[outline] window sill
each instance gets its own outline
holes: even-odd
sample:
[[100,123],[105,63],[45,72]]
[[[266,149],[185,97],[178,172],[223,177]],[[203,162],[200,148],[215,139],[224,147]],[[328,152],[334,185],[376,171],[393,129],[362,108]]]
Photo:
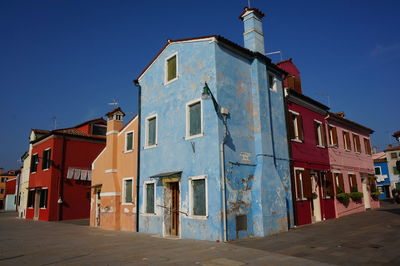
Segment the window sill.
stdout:
[[44,208],[40,207],[40,210],[46,210],[48,208],[46,207]]
[[303,143],[303,141],[299,139],[291,139],[291,141],[301,143]]
[[191,136],[187,136],[186,135],[185,140],[188,140],[196,138],[203,137],[204,135],[204,133],[202,133],[195,135]]
[[121,203],[121,206],[132,206],[135,204],[131,203]]
[[305,198],[297,198],[296,201],[306,201],[309,199]]
[[347,152],[351,152],[351,150],[347,149],[344,150]]
[[360,152],[355,152],[355,154],[360,155],[362,153]]
[[36,170],[35,172],[30,172],[30,174],[36,174]]
[[151,216],[149,217],[153,216],[157,216],[157,214],[155,213],[141,213],[142,216]]
[[192,219],[207,220],[208,219],[208,215],[204,216],[192,215],[190,215],[186,218]]
[[318,145],[316,146],[319,148],[326,148],[326,146]]
[[133,148],[132,150],[127,150],[123,152],[125,154],[133,152]]
[[42,169],[43,172],[49,170],[49,168],[45,168],[47,169]]
[[168,81],[165,80],[164,82],[164,86],[166,86],[176,81],[176,79],[177,81],[179,77],[178,76],[176,77],[175,78]]
[[156,148],[157,146],[157,144],[153,144],[155,145],[145,146],[144,145],[143,149],[147,149]]

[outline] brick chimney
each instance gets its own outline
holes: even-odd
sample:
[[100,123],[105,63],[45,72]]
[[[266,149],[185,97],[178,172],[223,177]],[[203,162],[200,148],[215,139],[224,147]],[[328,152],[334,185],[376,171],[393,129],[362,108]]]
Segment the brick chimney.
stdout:
[[112,157],[111,168],[112,169],[116,169],[117,167],[117,154],[116,154],[118,142],[118,134],[123,127],[123,118],[125,114],[121,109],[120,107],[119,107],[106,114],[107,118],[107,123],[106,144],[107,150],[109,151]]
[[264,37],[262,25],[262,19],[265,15],[261,11],[255,8],[251,8],[245,7],[244,10],[239,17],[244,23],[244,47],[254,52],[258,52],[264,55],[265,51],[264,42]]

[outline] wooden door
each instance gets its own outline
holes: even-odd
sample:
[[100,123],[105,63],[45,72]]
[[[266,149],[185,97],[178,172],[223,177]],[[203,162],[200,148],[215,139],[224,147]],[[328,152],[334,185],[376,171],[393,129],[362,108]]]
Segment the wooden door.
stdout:
[[171,226],[170,235],[177,236],[179,235],[179,183],[177,182],[172,182],[171,184],[170,182],[171,200],[171,212],[170,210],[171,218]]

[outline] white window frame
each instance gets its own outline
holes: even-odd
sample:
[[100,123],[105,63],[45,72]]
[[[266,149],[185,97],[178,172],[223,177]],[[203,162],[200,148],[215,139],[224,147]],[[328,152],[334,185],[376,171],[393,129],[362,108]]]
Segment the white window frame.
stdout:
[[[42,154],[47,150],[51,150],[51,147],[44,149],[42,153]],[[42,171],[46,171],[49,170],[50,166],[49,164],[49,167],[44,169],[42,169]],[[50,157],[51,157],[51,151],[50,153]],[[41,159],[44,160],[44,158]],[[50,158],[49,159],[50,162]]]
[[[27,208],[30,209],[34,209],[35,205],[36,199],[35,189],[30,189],[28,190],[27,201]],[[29,198],[29,191],[34,191],[34,194],[33,207],[28,206]]]
[[[339,138],[338,135],[337,127],[333,125],[329,124],[328,123],[328,128],[329,144],[328,142],[329,147],[338,147]],[[329,129],[333,128],[336,129],[336,134],[337,142],[336,144],[332,143],[334,142],[332,131]]]
[[323,144],[324,140],[323,142],[323,134],[322,130],[324,130],[323,123],[321,121],[314,119],[314,122],[320,125],[319,126],[317,129],[318,138],[318,142],[316,146],[320,148],[325,148],[325,146]]
[[276,75],[270,72],[266,72],[268,73],[267,75],[268,81],[269,83],[269,76],[271,75],[273,78],[273,84],[268,84],[269,88],[269,90],[276,92],[277,92],[277,84],[278,78],[277,80]]
[[[48,207],[49,192],[48,187],[44,187],[39,190],[41,190],[39,196],[39,208],[43,210],[47,209]],[[44,208],[40,207],[40,203],[41,191],[44,191],[42,190],[47,190],[47,195],[46,208]]]
[[382,174],[382,171],[381,166],[374,166],[374,170],[375,172],[375,168],[379,168],[380,169],[380,173],[379,176],[383,175]]
[[[124,151],[126,153],[131,152],[133,151],[135,147],[134,142],[135,133],[134,130],[130,130],[132,131],[129,131],[125,133],[125,136],[124,140],[125,138]],[[127,151],[127,146],[128,134],[131,133],[132,133],[132,149],[128,150]]]
[[[144,181],[143,186],[143,202],[142,207],[143,205],[142,215],[147,216],[153,216],[157,215],[156,202],[156,181],[154,180],[155,181],[149,180],[151,181]],[[154,184],[154,213],[146,213],[147,205],[147,185],[149,184]]]
[[[134,195],[133,191],[134,185],[133,177],[127,177],[122,179],[122,196],[121,205],[134,205],[134,200],[135,202]],[[132,182],[132,202],[125,202],[126,191],[125,186],[125,181],[128,181],[126,180],[131,180]]]
[[36,165],[36,171],[32,172],[29,173],[32,174],[33,174],[37,172],[39,167],[39,163],[40,165],[39,161],[39,157],[38,153],[37,153],[33,154],[32,153],[31,159],[31,161],[36,154],[38,156],[38,163]]
[[[178,72],[179,66],[179,61],[178,52],[176,52],[165,58],[164,65],[164,85],[167,85],[177,80],[178,80],[179,76],[179,70]],[[172,58],[172,57],[176,56],[176,76],[175,78],[168,81],[168,60]]]
[[[144,149],[154,148],[157,147],[158,141],[158,118],[157,114],[154,114],[147,117],[146,116],[145,125],[145,144]],[[155,144],[151,145],[148,145],[149,130],[148,126],[148,121],[153,118],[157,119],[156,120],[155,140]]]
[[[208,217],[208,184],[207,175],[201,175],[197,176],[192,176],[188,178],[189,192],[189,218],[198,219],[207,219]],[[205,199],[206,215],[194,215],[193,212],[193,204],[194,206],[193,199],[193,194],[192,181],[195,180],[201,180],[204,179],[205,181]]]
[[352,145],[350,144],[352,143],[347,143],[347,138],[344,136],[346,132],[348,134],[350,142],[351,142],[350,133],[350,132],[346,130],[342,130],[344,148],[346,152],[347,151],[349,152],[352,150],[350,149],[349,148],[349,144]]
[[[295,124],[294,121],[290,120],[290,123],[293,123],[293,125],[292,125],[294,130],[295,138],[290,139],[293,141],[302,143],[303,141],[298,138],[299,136],[298,119],[298,118],[300,115],[300,113],[290,110],[289,111],[290,113],[295,115],[296,117],[296,119]],[[303,133],[304,135],[304,132]]]
[[[294,167],[295,183],[295,188],[296,194],[295,192],[296,201],[303,201],[308,199],[304,197],[303,190],[303,173],[305,170],[304,168]],[[300,198],[297,197],[297,188],[299,184],[297,184],[297,180],[296,173],[297,170],[302,171],[300,178],[301,184],[300,183],[301,189],[301,193],[302,197]]]
[[[355,153],[360,154],[362,149],[361,146],[362,146],[361,144],[361,140],[360,135],[353,132],[352,133],[353,138],[353,144]],[[360,150],[357,150],[357,144],[354,140],[355,140],[354,137],[357,136],[360,144]]]
[[[186,105],[186,134],[185,139],[187,140],[204,136],[203,117],[203,102],[201,98],[188,102]],[[190,106],[199,102],[201,106],[201,111],[200,109],[201,115],[200,113],[201,117],[201,132],[198,134],[191,136],[190,135]]]

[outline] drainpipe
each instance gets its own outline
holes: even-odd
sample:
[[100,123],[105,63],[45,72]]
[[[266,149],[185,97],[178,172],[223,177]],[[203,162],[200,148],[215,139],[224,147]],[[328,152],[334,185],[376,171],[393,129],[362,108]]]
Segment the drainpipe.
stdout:
[[[285,108],[283,109],[285,110],[286,124],[287,137],[288,147],[289,163],[290,171],[291,191],[292,195],[293,215],[293,219],[294,225],[298,225],[297,213],[296,198],[295,179],[294,175],[295,175],[293,162],[292,157],[291,141],[289,129],[289,125],[290,121],[288,109],[288,98],[287,100],[288,95],[285,95],[286,89],[284,89],[284,100],[283,98]],[[288,224],[289,230],[290,228],[290,220]],[[288,219],[289,221],[289,216]]]
[[140,162],[141,134],[141,86],[138,80],[134,80],[134,84],[138,89],[138,148],[137,163],[137,167],[136,188],[136,216],[136,231],[139,232],[139,210],[140,212],[139,203],[139,197],[140,185],[139,187],[140,181]]
[[66,139],[64,135],[62,138],[63,142],[62,149],[62,159],[60,172],[59,185],[59,198],[57,202],[58,206],[58,220],[61,221],[63,216],[63,208],[62,210],[63,204],[63,186],[64,174],[65,166],[66,148]]
[[220,144],[220,157],[221,161],[220,163],[221,167],[222,183],[222,194],[223,222],[223,241],[226,242],[227,240],[227,220],[226,199],[226,185],[225,164],[225,145],[227,133],[226,124],[226,119],[227,119],[225,115],[222,115],[224,126],[224,135],[223,139]]

